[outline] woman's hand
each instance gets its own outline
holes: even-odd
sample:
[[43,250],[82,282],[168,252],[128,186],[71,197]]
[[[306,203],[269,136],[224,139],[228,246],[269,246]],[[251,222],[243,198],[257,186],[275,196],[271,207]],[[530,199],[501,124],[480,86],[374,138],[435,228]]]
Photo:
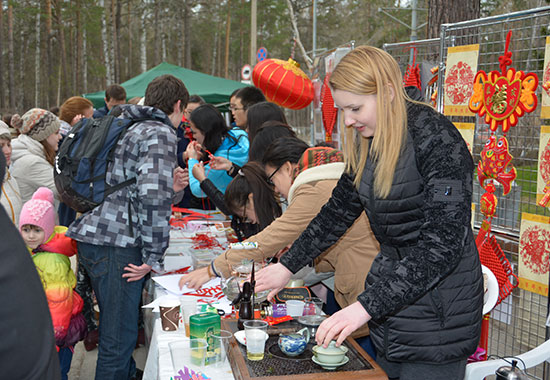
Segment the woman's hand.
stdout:
[[208,272],[208,268],[204,267],[193,271],[187,274],[182,276],[179,281],[179,285],[180,289],[185,285],[188,287],[196,290],[201,288],[201,286],[210,280],[210,276]]
[[205,170],[203,162],[199,162],[193,166],[192,171],[193,176],[200,182],[198,183],[202,183],[206,178]]
[[73,126],[77,123],[83,118],[85,118],[85,116],[81,114],[77,114],[79,115],[75,115],[75,117],[71,120],[70,125]]
[[232,165],[232,162],[225,158],[221,157],[211,156],[210,159],[210,167],[214,170],[223,170],[227,171],[231,169]]
[[256,282],[255,291],[258,292],[269,290],[268,299],[270,302],[276,294],[286,286],[292,275],[291,271],[278,262],[277,264],[267,266],[267,267],[262,269],[255,274],[255,280]]
[[368,313],[358,301],[337,312],[327,319],[323,321],[317,330],[316,337],[316,342],[326,348],[332,339],[333,340],[337,335],[336,345],[340,346],[345,339],[352,333],[369,321],[371,317]]
[[187,168],[184,169],[180,167],[176,167],[174,171],[173,189],[175,193],[182,191],[188,186],[189,182],[189,173]]
[[191,141],[187,146],[185,153],[186,153],[188,159],[194,159],[199,160],[200,156],[200,152],[202,148],[200,144],[199,144],[195,141]]

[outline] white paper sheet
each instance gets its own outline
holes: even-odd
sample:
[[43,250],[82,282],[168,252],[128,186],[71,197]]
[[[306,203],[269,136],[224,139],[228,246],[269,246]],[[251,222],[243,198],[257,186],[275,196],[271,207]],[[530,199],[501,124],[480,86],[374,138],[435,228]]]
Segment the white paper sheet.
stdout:
[[[176,295],[182,295],[194,291],[194,290],[185,286],[181,290],[179,287],[179,280],[184,275],[178,274],[170,275],[153,277],[151,278],[161,286],[170,292]],[[216,278],[209,281],[202,286],[201,289],[206,288],[212,287],[220,285],[221,280],[220,278]]]

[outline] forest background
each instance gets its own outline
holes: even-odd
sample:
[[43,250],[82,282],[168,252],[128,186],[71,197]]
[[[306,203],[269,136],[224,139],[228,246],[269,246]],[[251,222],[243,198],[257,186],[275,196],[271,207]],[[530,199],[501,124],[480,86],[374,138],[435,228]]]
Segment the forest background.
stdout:
[[[242,65],[250,63],[251,0],[0,0],[0,112],[23,112],[32,107],[49,108],[60,104],[68,97],[101,90],[111,83],[121,83],[155,66],[164,61],[197,71],[239,81]],[[405,24],[411,24],[410,0],[317,0],[316,54],[354,40],[357,45],[366,44],[380,47],[384,44],[410,40],[410,30],[383,13],[380,8]],[[301,42],[308,56],[313,57],[313,0],[257,0],[257,48],[266,47],[269,58],[286,59],[293,55],[307,73],[304,56],[295,41]],[[418,13],[418,39],[438,37],[439,24],[505,13],[547,5],[550,0],[417,0]],[[298,28],[292,27],[290,6]]]

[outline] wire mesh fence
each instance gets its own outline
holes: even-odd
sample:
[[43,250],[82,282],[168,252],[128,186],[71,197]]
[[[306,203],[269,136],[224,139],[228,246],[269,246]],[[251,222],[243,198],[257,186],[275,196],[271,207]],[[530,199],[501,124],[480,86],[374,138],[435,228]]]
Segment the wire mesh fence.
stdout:
[[[492,221],[492,230],[517,274],[521,214],[526,213],[550,216],[548,208],[537,206],[537,169],[541,126],[550,122],[541,118],[541,96],[546,37],[550,35],[550,6],[510,14],[442,26],[441,38],[384,45],[384,49],[397,60],[404,73],[412,59],[411,51],[416,53],[416,63],[421,63],[421,74],[426,71],[424,67],[439,67],[439,80],[434,86],[437,90],[437,108],[443,111],[444,67],[449,47],[479,44],[479,54],[477,70],[483,70],[487,73],[494,70],[499,71],[499,57],[504,54],[507,32],[513,31],[509,49],[512,53],[512,66],[519,70],[536,73],[539,78],[538,96],[539,106],[535,111],[522,117],[516,126],[511,128],[507,135],[510,152],[514,158],[512,162],[517,170],[517,177],[509,194],[505,196],[497,189],[498,204],[496,214]],[[548,329],[545,324],[548,312],[548,297],[516,288],[510,296],[492,311],[490,321],[488,354],[502,357],[516,356],[536,347],[550,337]],[[475,123],[472,151],[475,163],[479,161],[481,152],[490,133],[489,127],[482,118],[475,116],[448,116],[455,123]],[[538,379],[550,380],[550,371],[542,365],[529,369],[529,374]],[[475,180],[473,201],[477,206],[484,191]],[[476,206],[475,225],[478,229],[484,217]],[[430,91],[424,88],[426,78],[422,78],[423,91],[429,101]]]

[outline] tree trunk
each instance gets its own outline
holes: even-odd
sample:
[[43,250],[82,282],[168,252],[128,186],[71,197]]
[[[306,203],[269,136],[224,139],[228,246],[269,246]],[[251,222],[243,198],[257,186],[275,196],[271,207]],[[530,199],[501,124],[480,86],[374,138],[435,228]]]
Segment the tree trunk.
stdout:
[[[58,38],[60,43],[61,55],[61,67],[60,74],[66,78],[67,78],[68,72],[67,59],[65,39],[64,27],[62,17],[62,1],[55,1],[54,4],[56,12],[55,12],[58,31]],[[62,80],[61,91],[61,98],[65,99],[68,95],[73,93],[73,92],[69,85],[70,81],[66,80]],[[56,104],[59,104],[60,99],[59,98]]]
[[80,13],[81,5],[81,0],[76,0],[76,13],[75,17],[76,21],[76,49],[74,61],[76,66],[75,69],[75,85],[74,89],[76,94],[82,94],[82,84],[83,80],[82,69],[83,63],[82,65],[83,45],[82,28],[81,11]]
[[214,40],[212,44],[212,52],[211,67],[211,71],[210,75],[215,75],[216,63],[217,46],[218,42],[218,32],[216,29],[216,32],[214,36]]
[[230,42],[231,20],[231,0],[227,0],[227,7],[226,30],[225,48],[224,69],[224,78],[229,79],[229,52]]
[[161,48],[161,62],[165,62],[167,59],[167,55],[166,42],[167,38],[166,23],[162,21],[161,20],[160,27]]
[[37,106],[40,104],[41,77],[40,72],[40,60],[41,56],[40,43],[40,31],[41,26],[40,22],[41,14],[39,11],[36,16],[36,22],[35,26],[36,38],[35,62],[35,88],[34,105]]
[[112,59],[113,74],[112,80],[114,83],[118,83],[119,68],[118,49],[118,37],[117,32],[118,32],[116,12],[117,4],[117,0],[111,0],[111,31],[112,35],[111,48],[111,52],[110,56]]
[[140,62],[141,72],[145,72],[147,69],[147,51],[146,49],[147,45],[146,22],[147,9],[145,4],[142,4],[141,24],[140,33]]
[[440,38],[440,28],[441,24],[458,22],[472,19],[476,19],[480,17],[480,0],[469,0],[465,1],[459,0],[454,0],[450,1],[446,0],[428,0],[428,27],[427,38]]
[[87,56],[87,38],[86,29],[84,29],[82,35],[82,41],[83,39],[82,48],[82,66],[83,64],[82,73],[82,89],[83,93],[87,93],[88,91],[88,87],[87,66],[88,61]]
[[13,6],[11,1],[8,1],[8,45],[9,75],[8,83],[9,93],[9,105],[11,110],[14,111],[15,109],[15,99],[16,95],[15,90],[14,55],[14,51],[13,28]]
[[158,5],[156,1],[155,2],[153,6],[154,6],[154,64],[155,66],[159,64],[160,56],[160,43],[161,43],[159,33],[160,26],[159,21],[159,10],[160,6]]
[[133,38],[132,30],[132,26],[131,1],[128,1],[127,6],[128,7],[127,12],[128,12],[127,17],[128,42],[127,48],[128,48],[127,54],[127,58],[126,73],[125,79],[128,79],[132,74],[132,36]]
[[184,9],[184,36],[185,40],[184,63],[184,67],[189,68],[187,69],[192,69],[191,43],[190,22],[191,24],[190,15],[190,11],[189,0],[185,0]]
[[[3,44],[4,40],[4,32],[3,34],[4,26],[3,19],[4,15],[3,10],[3,0],[0,0],[0,69],[0,83],[4,83],[4,72],[5,68],[3,54],[4,56],[4,48]],[[0,86],[0,109],[4,109],[5,105],[4,98],[4,86]]]
[[[240,72],[240,68],[244,65],[244,23],[245,21],[243,12],[241,11],[239,26],[239,61],[238,68]],[[244,5],[244,0],[240,0],[240,9],[242,10]]]
[[103,12],[103,17],[101,17],[102,28],[101,31],[103,41],[103,45],[104,65],[106,69],[106,78],[105,82],[103,86],[104,88],[113,83],[112,78],[111,62],[109,52],[109,41],[107,35],[107,25],[106,18],[107,14],[104,3],[104,0],[100,0],[100,6]]
[[47,63],[47,79],[46,83],[47,89],[47,103],[46,107],[50,108],[54,101],[55,97],[55,88],[53,82],[53,78],[54,74],[53,69],[53,56],[54,58],[52,40],[53,36],[52,27],[52,7],[51,0],[45,0],[46,28],[46,46],[45,59]]

